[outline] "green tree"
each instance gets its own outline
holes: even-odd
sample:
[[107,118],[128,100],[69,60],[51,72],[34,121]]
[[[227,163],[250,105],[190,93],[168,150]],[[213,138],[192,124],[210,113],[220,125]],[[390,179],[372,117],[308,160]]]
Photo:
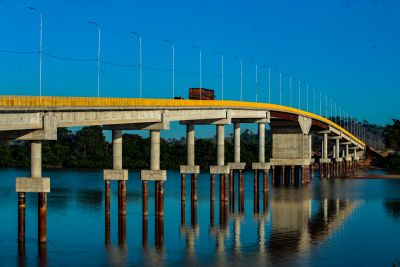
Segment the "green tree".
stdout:
[[112,153],[110,144],[106,141],[101,126],[91,126],[89,127],[84,127],[80,130],[76,132],[74,140],[74,149],[73,154],[74,160],[72,165],[75,167],[92,168],[111,168],[112,157]]
[[400,151],[400,120],[394,119],[393,120],[393,125],[386,125],[383,132],[384,142],[386,146],[392,149],[397,153],[399,153]]

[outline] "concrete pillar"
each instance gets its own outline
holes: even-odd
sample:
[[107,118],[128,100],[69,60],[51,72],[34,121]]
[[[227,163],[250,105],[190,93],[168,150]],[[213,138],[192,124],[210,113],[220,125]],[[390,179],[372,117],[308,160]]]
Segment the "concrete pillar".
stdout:
[[158,130],[152,130],[150,131],[151,145],[151,150],[150,169],[153,170],[160,170],[160,131]]
[[125,244],[126,240],[126,181],[118,181],[118,190],[120,199],[119,202],[120,206],[118,210],[119,211],[118,218],[118,230],[119,244],[121,245]]
[[39,241],[40,243],[44,243],[47,241],[46,234],[46,230],[47,226],[46,222],[47,208],[47,198],[46,193],[38,193],[38,229]]
[[270,166],[272,167],[272,185],[275,185],[276,181],[276,175],[275,166],[274,165]]
[[284,185],[285,185],[285,166],[282,166],[281,175],[281,184]]
[[224,157],[224,125],[217,125],[217,164],[219,166],[224,166],[225,162]]
[[258,128],[259,146],[259,161],[260,163],[264,163],[265,161],[265,123],[260,123],[258,124]]
[[312,136],[313,135],[309,134],[309,157],[311,160],[312,156]]
[[42,176],[42,145],[41,141],[31,141],[31,177],[34,178],[41,178]]
[[241,159],[240,158],[240,133],[241,135],[240,128],[240,123],[234,123],[234,162],[235,162],[239,163]]
[[328,158],[328,135],[329,134],[325,133],[323,135],[323,158],[326,159]]
[[112,134],[113,152],[113,169],[116,170],[121,170],[122,168],[122,130],[112,130]]
[[346,154],[345,153],[346,157],[350,156],[349,153],[349,146],[347,143],[345,148]]
[[335,145],[336,149],[336,157],[339,158],[340,158],[340,143],[339,139],[336,139],[336,147]]
[[190,166],[194,166],[195,164],[195,136],[194,125],[192,124],[188,124],[187,127],[187,139],[186,137],[187,143],[187,164]]

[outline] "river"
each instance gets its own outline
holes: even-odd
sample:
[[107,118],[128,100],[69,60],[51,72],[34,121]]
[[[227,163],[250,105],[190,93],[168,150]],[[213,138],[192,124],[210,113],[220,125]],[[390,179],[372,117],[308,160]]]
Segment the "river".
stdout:
[[309,184],[301,186],[271,187],[266,199],[267,206],[263,205],[263,193],[260,192],[260,211],[254,211],[253,172],[245,172],[245,196],[244,213],[239,212],[236,205],[234,212],[229,212],[227,224],[219,225],[219,179],[216,179],[215,216],[213,226],[210,219],[209,174],[201,174],[198,179],[198,191],[197,222],[190,219],[190,176],[186,180],[187,190],[185,223],[181,222],[180,173],[168,170],[168,178],[165,187],[164,245],[160,248],[155,247],[154,185],[149,183],[148,245],[143,248],[142,235],[142,216],[141,185],[138,172],[130,172],[127,190],[126,240],[122,245],[118,240],[117,183],[111,183],[111,238],[109,246],[105,244],[105,233],[104,184],[101,170],[43,170],[43,176],[51,178],[51,191],[48,195],[47,218],[47,246],[39,246],[37,240],[37,194],[28,193],[26,203],[26,238],[25,249],[19,248],[17,238],[17,194],[15,190],[15,177],[29,177],[28,169],[0,169],[0,266],[183,266],[224,266],[270,266],[391,266],[400,262],[400,179],[320,179],[317,175]]

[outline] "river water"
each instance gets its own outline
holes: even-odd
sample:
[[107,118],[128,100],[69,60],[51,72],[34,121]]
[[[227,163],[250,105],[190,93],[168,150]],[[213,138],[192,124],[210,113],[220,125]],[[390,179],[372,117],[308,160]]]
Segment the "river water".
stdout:
[[149,184],[148,245],[144,248],[142,240],[141,185],[138,172],[130,172],[127,190],[126,241],[123,245],[118,239],[117,185],[112,183],[111,208],[111,245],[105,245],[105,233],[104,184],[101,170],[44,170],[44,177],[51,177],[51,191],[48,195],[47,218],[47,246],[37,246],[37,194],[27,194],[26,209],[26,239],[25,250],[18,249],[17,234],[17,195],[15,191],[15,177],[29,177],[29,170],[13,169],[1,169],[0,174],[0,266],[183,266],[224,266],[269,266],[392,266],[400,263],[400,180],[356,179],[338,179],[322,180],[317,176],[307,185],[300,187],[270,187],[265,208],[261,191],[259,212],[254,211],[253,172],[245,172],[245,197],[244,214],[237,211],[237,204],[234,212],[229,212],[227,225],[219,225],[219,179],[216,179],[215,224],[210,223],[209,174],[199,175],[197,223],[190,220],[190,176],[186,177],[187,192],[185,224],[181,221],[180,176],[177,171],[169,171],[165,191],[164,245],[160,248],[155,247],[154,184]]

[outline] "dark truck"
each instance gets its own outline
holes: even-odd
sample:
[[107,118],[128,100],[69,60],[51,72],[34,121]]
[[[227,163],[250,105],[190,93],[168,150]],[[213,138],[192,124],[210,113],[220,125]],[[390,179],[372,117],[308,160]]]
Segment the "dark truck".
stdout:
[[189,99],[196,100],[214,100],[215,98],[214,90],[202,88],[189,88]]

